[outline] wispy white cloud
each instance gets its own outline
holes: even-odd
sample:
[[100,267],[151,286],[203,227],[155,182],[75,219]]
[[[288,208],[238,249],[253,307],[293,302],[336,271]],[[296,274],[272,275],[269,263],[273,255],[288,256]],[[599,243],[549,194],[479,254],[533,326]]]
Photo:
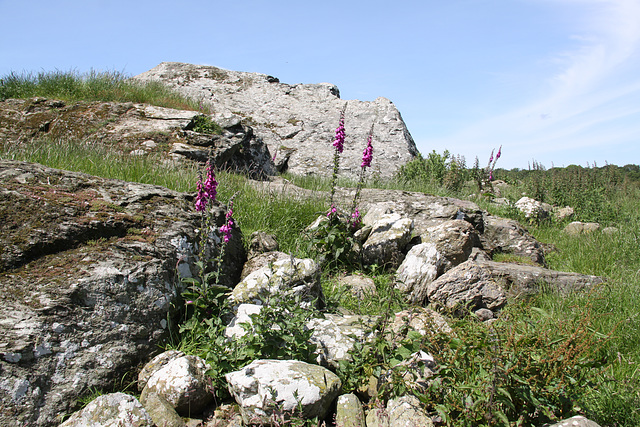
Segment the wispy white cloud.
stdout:
[[441,140],[440,144],[480,155],[501,144],[509,146],[521,156],[531,159],[544,153],[557,153],[564,150],[575,150],[586,147],[602,147],[603,154],[607,152],[606,146],[628,143],[640,129],[640,110],[637,100],[640,93],[640,0],[541,0],[553,6],[572,6],[579,11],[580,23],[566,36],[572,47],[562,51],[550,52],[547,60],[554,64],[556,72],[540,78],[540,94],[537,99],[512,110],[470,125],[451,137]]

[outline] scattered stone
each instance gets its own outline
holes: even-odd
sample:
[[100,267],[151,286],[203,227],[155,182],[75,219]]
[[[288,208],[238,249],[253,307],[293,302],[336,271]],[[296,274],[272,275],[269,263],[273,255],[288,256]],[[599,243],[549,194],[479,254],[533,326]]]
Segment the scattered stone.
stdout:
[[235,315],[226,328],[224,334],[228,338],[236,339],[246,335],[247,332],[241,324],[246,323],[252,325],[252,315],[259,314],[263,307],[263,305],[243,303],[238,306]]
[[156,393],[152,392],[145,388],[140,397],[140,401],[156,426],[169,427],[185,427],[186,424],[173,407],[165,398]]
[[467,260],[471,253],[473,247],[479,245],[477,233],[471,224],[463,220],[451,220],[427,229],[421,237],[422,243],[411,248],[396,273],[396,286],[405,294],[408,301],[415,304],[421,304],[426,298],[428,285],[439,276],[453,267]]
[[156,393],[170,403],[177,413],[184,416],[188,416],[198,414],[214,399],[207,379],[206,372],[209,368],[204,360],[196,356],[187,355],[172,360],[152,375],[147,382],[143,393]]
[[543,220],[550,217],[551,212],[554,208],[552,206],[546,203],[540,202],[534,199],[525,196],[519,199],[515,204],[516,208],[523,212],[526,218],[529,218],[539,220]]
[[617,234],[619,231],[620,230],[616,227],[611,227],[611,226],[609,227],[604,227],[606,228],[602,229],[602,233],[609,235]]
[[387,403],[386,408],[374,408],[368,411],[366,419],[366,423],[367,427],[405,427],[410,426],[433,427],[433,423],[431,419],[422,408],[420,401],[414,396],[403,396],[398,398],[392,399]]
[[449,335],[452,331],[446,319],[439,313],[431,309],[424,307],[414,307],[395,314],[393,322],[388,326],[393,335],[390,339],[406,336],[409,331],[413,331],[425,336],[430,333],[444,333]]
[[384,214],[372,225],[372,229],[362,248],[362,254],[363,262],[367,265],[371,265],[376,264],[382,266],[388,265],[395,266],[400,265],[404,256],[403,252],[411,238],[411,233],[413,229],[413,221],[408,218],[401,218],[399,214]]
[[[338,395],[341,388],[341,381],[336,375],[327,369],[319,366],[292,360],[256,360],[239,371],[231,372],[225,376],[231,393],[240,407],[241,413],[245,424],[258,423],[268,423],[272,416],[279,414],[289,416],[294,413],[305,418],[324,417],[329,409],[331,404]],[[296,413],[301,407],[301,414]]]
[[519,298],[529,296],[544,291],[551,291],[563,295],[589,288],[604,281],[601,277],[554,271],[535,266],[487,261],[466,261],[443,275],[431,283],[428,288],[428,301],[453,312],[461,315],[484,308],[494,312],[504,307],[509,298]]
[[600,224],[596,223],[586,223],[578,221],[574,221],[569,224],[564,228],[564,232],[570,235],[577,235],[591,233],[596,231],[600,229]]
[[345,427],[366,427],[364,413],[361,402],[354,393],[338,396],[336,408],[336,416],[335,420],[336,426]]
[[75,413],[68,419],[59,426],[62,427],[85,427],[89,426],[102,427],[118,426],[127,427],[155,427],[154,422],[142,405],[135,397],[121,393],[114,393],[100,396],[88,404],[85,408],[80,411]]
[[354,296],[360,300],[368,299],[377,296],[377,289],[373,279],[359,275],[349,275],[339,279],[339,285],[346,287],[350,292]]
[[313,332],[309,340],[318,347],[316,351],[318,355],[317,362],[322,365],[334,368],[338,368],[340,360],[351,360],[350,350],[352,350],[357,342],[363,342],[373,339],[374,335],[374,327],[377,317],[375,316],[365,316],[349,315],[343,316],[331,314],[326,314],[324,318],[315,318],[310,320],[305,326]]
[[275,235],[271,234],[261,231],[257,231],[252,233],[250,237],[249,252],[249,259],[260,254],[270,252],[274,252],[279,250],[279,246],[276,239]]
[[299,296],[305,304],[315,303],[320,306],[322,302],[322,290],[320,284],[320,268],[312,259],[299,259],[290,257],[286,259],[278,260],[267,266],[259,269],[246,276],[232,291],[229,300],[235,307],[243,303],[263,304],[273,295]]
[[562,221],[573,216],[575,213],[573,208],[568,206],[567,206],[563,208],[558,208],[554,210],[554,216],[557,221]]
[[575,416],[570,418],[560,421],[554,424],[547,424],[542,427],[601,427],[597,423],[586,418],[582,416]]
[[169,363],[175,359],[185,356],[184,352],[176,350],[169,350],[155,356],[151,361],[147,363],[139,373],[137,382],[138,390],[142,391],[145,387],[150,377]]
[[531,259],[534,263],[542,266],[546,266],[543,247],[529,232],[516,221],[492,216],[487,214],[484,218],[484,231],[479,236],[482,247],[490,256],[498,252],[517,255]]

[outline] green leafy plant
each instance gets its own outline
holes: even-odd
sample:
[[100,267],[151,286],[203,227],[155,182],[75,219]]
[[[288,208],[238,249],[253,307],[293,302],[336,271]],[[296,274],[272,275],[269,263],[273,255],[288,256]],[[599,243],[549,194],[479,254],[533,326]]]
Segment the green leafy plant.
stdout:
[[207,115],[202,114],[194,117],[185,129],[192,130],[196,132],[207,134],[213,134],[220,135],[224,132],[220,125],[213,121],[211,117]]

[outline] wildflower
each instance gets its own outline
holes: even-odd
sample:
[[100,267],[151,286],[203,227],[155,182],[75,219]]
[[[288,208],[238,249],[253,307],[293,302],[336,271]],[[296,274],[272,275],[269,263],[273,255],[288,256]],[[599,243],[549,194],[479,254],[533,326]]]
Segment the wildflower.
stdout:
[[500,146],[496,156],[496,161],[500,158],[501,154],[501,146]]
[[327,214],[327,217],[330,217],[337,214],[337,208],[332,204],[330,209]]
[[341,113],[339,124],[335,132],[335,137],[333,145],[336,149],[338,153],[342,153],[344,148],[344,143],[346,134],[344,126],[344,109]]
[[222,234],[222,236],[224,243],[228,243],[231,237],[232,228],[234,224],[232,217],[233,213],[233,200],[229,200],[229,207],[227,212],[225,216],[227,222],[219,229]]
[[369,167],[371,166],[372,156],[373,151],[372,142],[372,131],[371,131],[368,136],[367,145],[363,153],[362,161],[361,166],[362,168]]
[[204,211],[206,207],[207,199],[205,191],[204,191],[202,182],[202,178],[201,175],[198,179],[197,186],[197,195],[195,205],[196,210],[199,211]]
[[352,213],[351,218],[351,224],[353,228],[357,228],[359,225],[361,220],[361,216],[360,213],[357,208],[356,208],[354,212]]
[[217,193],[217,188],[218,184],[215,177],[215,174],[211,165],[210,161],[207,161],[206,169],[207,175],[204,185],[204,192],[205,196],[208,200],[215,201]]

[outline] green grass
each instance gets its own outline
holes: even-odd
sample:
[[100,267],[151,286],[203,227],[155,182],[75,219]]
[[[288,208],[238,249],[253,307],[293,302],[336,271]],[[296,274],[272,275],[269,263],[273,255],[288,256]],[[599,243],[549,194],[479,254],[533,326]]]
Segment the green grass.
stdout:
[[208,108],[191,99],[185,97],[164,85],[158,82],[140,82],[132,80],[124,74],[116,71],[79,73],[75,71],[54,71],[56,72],[20,73],[13,72],[0,78],[0,100],[12,98],[24,99],[36,97],[52,98],[67,101],[103,101],[145,103],[158,106],[178,109],[209,112]]

